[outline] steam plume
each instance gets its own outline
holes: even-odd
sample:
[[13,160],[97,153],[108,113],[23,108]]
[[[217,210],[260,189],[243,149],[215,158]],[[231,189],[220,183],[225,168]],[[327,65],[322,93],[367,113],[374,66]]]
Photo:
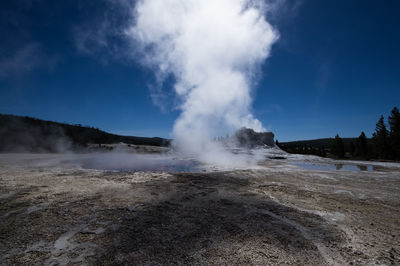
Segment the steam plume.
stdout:
[[278,38],[278,34],[266,20],[265,15],[266,5],[263,1],[246,0],[142,0],[135,5],[135,23],[126,32],[127,36],[142,48],[145,63],[154,69],[160,76],[174,75],[176,82],[174,88],[181,101],[181,114],[174,124],[173,136],[176,140],[175,144],[182,150],[191,154],[200,155],[204,160],[210,157],[206,154],[215,153],[216,146],[209,140],[222,132],[230,132],[243,126],[251,128],[257,131],[264,131],[263,124],[250,113],[251,97],[251,85],[256,71],[259,66],[268,56],[272,45]]

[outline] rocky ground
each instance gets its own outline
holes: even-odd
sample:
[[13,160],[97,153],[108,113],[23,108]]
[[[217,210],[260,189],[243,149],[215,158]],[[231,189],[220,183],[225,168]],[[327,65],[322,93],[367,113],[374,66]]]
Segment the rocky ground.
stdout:
[[65,265],[84,264],[95,265],[176,264],[249,265],[400,265],[400,169],[398,165],[382,166],[371,172],[303,170],[292,165],[289,160],[266,160],[261,168],[192,173],[113,171],[85,169],[69,159],[75,155],[41,155],[1,154],[0,159],[0,265],[26,264]]

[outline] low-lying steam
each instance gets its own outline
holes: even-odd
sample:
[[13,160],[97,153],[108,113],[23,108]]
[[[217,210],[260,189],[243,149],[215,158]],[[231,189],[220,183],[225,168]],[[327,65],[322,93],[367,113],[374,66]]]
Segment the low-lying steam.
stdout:
[[154,69],[159,77],[165,77],[172,74],[176,81],[174,88],[181,101],[180,108],[182,112],[174,124],[173,135],[176,147],[184,153],[193,155],[206,162],[229,163],[231,159],[223,148],[210,140],[214,137],[244,127],[252,128],[256,131],[264,131],[263,124],[250,113],[251,101],[251,87],[260,64],[268,57],[272,44],[277,40],[278,34],[266,20],[265,13],[267,6],[263,1],[249,0],[141,0],[135,5],[135,22],[125,33],[143,53],[145,64]]

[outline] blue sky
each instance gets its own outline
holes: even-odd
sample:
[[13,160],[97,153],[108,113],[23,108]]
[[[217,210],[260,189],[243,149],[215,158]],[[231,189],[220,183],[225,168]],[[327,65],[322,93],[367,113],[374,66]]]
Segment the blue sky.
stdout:
[[[152,102],[150,87],[155,85],[155,76],[151,71],[134,60],[127,59],[126,48],[119,37],[117,29],[127,21],[126,10],[111,1],[84,1],[16,0],[0,2],[0,113],[24,115],[55,121],[94,126],[110,132],[128,135],[169,137],[175,120],[179,114],[171,88],[171,82],[166,82],[164,88],[168,95],[164,99],[164,110]],[[332,137],[337,133],[344,137],[358,136],[362,130],[370,137],[380,115],[388,115],[394,106],[400,106],[400,1],[338,0],[334,1],[304,0],[300,1],[281,1],[278,9],[269,20],[280,33],[280,38],[272,48],[271,55],[263,65],[254,92],[253,113],[268,129],[273,131],[279,141]]]

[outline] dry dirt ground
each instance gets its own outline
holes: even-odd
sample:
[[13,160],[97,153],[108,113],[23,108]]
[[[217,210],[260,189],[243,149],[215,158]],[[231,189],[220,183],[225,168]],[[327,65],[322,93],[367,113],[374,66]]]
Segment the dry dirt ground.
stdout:
[[199,265],[371,265],[400,265],[400,168],[382,168],[375,172],[321,171],[305,170],[292,166],[285,160],[269,160],[264,163],[265,168],[201,173],[125,172],[84,169],[67,161],[63,161],[61,155],[19,155],[1,154],[0,159],[0,265],[83,265],[160,265]]

